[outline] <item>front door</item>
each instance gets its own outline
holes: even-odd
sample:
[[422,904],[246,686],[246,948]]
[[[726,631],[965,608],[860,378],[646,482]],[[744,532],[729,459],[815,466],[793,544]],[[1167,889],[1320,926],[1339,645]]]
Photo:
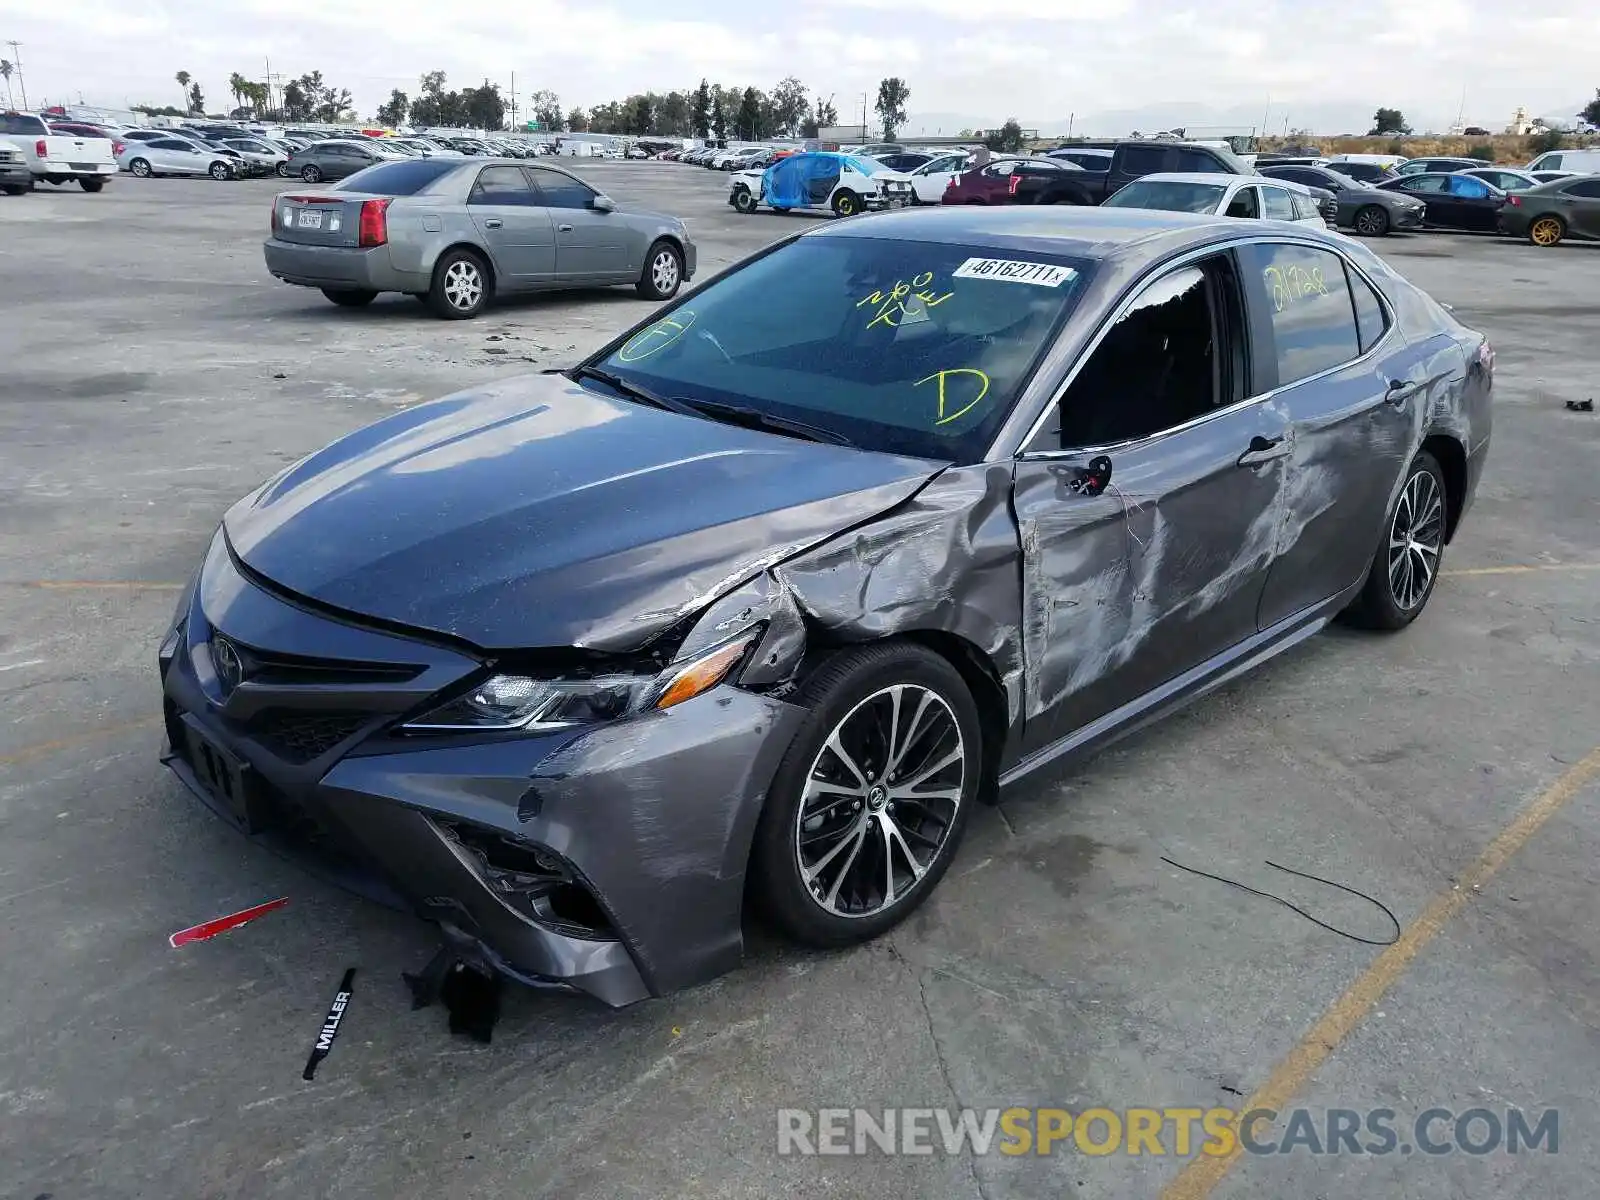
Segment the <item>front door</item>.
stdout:
[[1259,624],[1264,630],[1358,583],[1377,549],[1383,523],[1400,476],[1418,443],[1432,392],[1450,371],[1436,364],[1426,344],[1410,346],[1396,329],[1381,298],[1363,276],[1332,250],[1291,243],[1260,243],[1241,248],[1240,259],[1247,301],[1254,311],[1252,329],[1260,331],[1261,354],[1277,388],[1269,404],[1287,420],[1284,492],[1274,537],[1276,553],[1261,602]]
[[481,169],[468,198],[468,211],[494,263],[497,279],[521,290],[555,278],[557,253],[554,228],[550,215],[519,166],[491,166]]
[[[1225,252],[1199,264],[1171,269],[1148,284],[1108,329],[1060,398],[1045,427],[1016,463],[1014,497],[1024,562],[1024,639],[1027,697],[1024,751],[1039,748],[1077,731],[1257,633],[1256,615],[1271,560],[1286,443],[1281,418],[1270,407],[1248,399],[1257,390],[1245,349],[1243,308],[1233,256]],[[1096,463],[1111,473],[1102,491]]]
[[1570,227],[1576,232],[1585,233],[1592,237],[1600,237],[1600,178],[1577,179],[1564,185],[1557,196],[1558,211],[1566,218]]
[[612,214],[592,207],[598,193],[575,177],[547,168],[532,168],[530,172],[554,224],[556,243],[556,271],[562,282],[593,283],[619,282],[635,277],[628,264],[628,228]]

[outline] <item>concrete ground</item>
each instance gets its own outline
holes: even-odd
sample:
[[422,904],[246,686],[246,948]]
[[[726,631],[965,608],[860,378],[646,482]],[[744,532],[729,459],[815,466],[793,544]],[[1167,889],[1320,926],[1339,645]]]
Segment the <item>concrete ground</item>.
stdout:
[[[1499,354],[1495,443],[1488,472],[1426,616],[1399,637],[1329,632],[1195,707],[1091,760],[1029,782],[975,818],[955,866],[931,902],[889,938],[847,953],[803,953],[758,936],[743,969],[698,989],[616,1013],[578,999],[513,992],[492,1046],[447,1036],[440,1009],[411,1012],[399,972],[423,965],[435,943],[424,925],[324,887],[218,824],[157,763],[155,651],[175,598],[226,505],[286,462],[395,408],[491,378],[567,362],[649,310],[628,290],[517,301],[470,323],[442,323],[403,297],[348,311],[267,277],[260,255],[274,183],[119,179],[99,197],[61,189],[0,201],[0,1046],[0,1195],[27,1197],[762,1197],[780,1194],[958,1198],[1135,1196],[1501,1198],[1588,1197],[1600,1172],[1600,785],[1577,765],[1600,741],[1600,417],[1564,411],[1600,378],[1600,248],[1433,235],[1385,240],[1377,249],[1493,339]],[[1558,1154],[1241,1157],[1218,1182],[1167,1156],[779,1157],[776,1109],[885,1106],[1236,1107],[1264,1084],[1312,1108],[1397,1109],[1401,1129],[1428,1107],[1561,1109]],[[723,177],[675,164],[594,164],[583,171],[620,200],[683,215],[708,273],[810,218],[738,217],[723,204]],[[1325,920],[1382,939],[1388,922],[1363,901],[1268,869],[1270,859],[1374,894],[1412,928],[1395,954],[1341,938],[1279,906],[1166,865],[1162,855],[1292,897]],[[299,1075],[343,970],[359,969],[342,1035],[313,1083]],[[288,907],[219,939],[172,951],[171,931],[280,895]],[[1547,792],[1546,816],[1491,879],[1471,866],[1525,805]],[[1368,1009],[1337,998],[1372,981],[1392,984]],[[1457,880],[1483,884],[1457,912],[1448,899]]]

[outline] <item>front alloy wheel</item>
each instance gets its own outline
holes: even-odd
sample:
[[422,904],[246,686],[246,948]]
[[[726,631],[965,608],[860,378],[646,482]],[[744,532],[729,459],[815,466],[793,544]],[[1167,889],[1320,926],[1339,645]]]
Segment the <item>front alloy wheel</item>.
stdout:
[[793,702],[809,710],[777,771],[758,829],[751,868],[752,888],[776,923],[797,940],[818,946],[840,946],[866,940],[890,928],[923,902],[949,866],[977,793],[983,758],[977,708],[961,676],[947,661],[924,647],[907,643],[888,643],[841,653],[815,670]]
[[1365,236],[1383,236],[1387,234],[1390,222],[1387,212],[1379,205],[1368,205],[1357,212],[1354,224],[1356,231]]

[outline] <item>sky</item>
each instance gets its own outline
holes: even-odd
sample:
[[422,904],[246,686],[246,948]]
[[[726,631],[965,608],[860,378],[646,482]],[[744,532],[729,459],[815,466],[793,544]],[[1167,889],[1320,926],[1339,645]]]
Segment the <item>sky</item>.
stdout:
[[1397,107],[1417,130],[1444,129],[1458,118],[1499,131],[1517,109],[1567,117],[1600,88],[1593,0],[1549,0],[1518,10],[1484,0],[1210,0],[847,0],[792,0],[780,6],[733,0],[483,0],[466,5],[370,0],[0,0],[0,57],[14,57],[6,42],[16,38],[31,102],[177,103],[176,71],[187,70],[203,85],[211,112],[230,107],[229,74],[296,76],[315,69],[351,93],[366,118],[396,87],[414,96],[421,73],[441,68],[455,87],[492,80],[508,91],[514,71],[519,104],[540,87],[584,108],[641,91],[691,88],[703,76],[726,85],[768,87],[794,74],[849,119],[884,76],[899,75],[910,87],[910,134],[997,125],[1011,115],[1040,132],[1112,135],[1170,127],[1234,126],[1364,132],[1376,106]]

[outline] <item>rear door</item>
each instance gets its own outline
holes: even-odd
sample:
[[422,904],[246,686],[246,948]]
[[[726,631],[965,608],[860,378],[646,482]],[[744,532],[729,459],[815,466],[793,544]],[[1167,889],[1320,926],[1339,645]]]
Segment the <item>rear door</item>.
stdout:
[[488,166],[481,169],[467,199],[468,212],[493,261],[497,279],[518,290],[553,281],[557,270],[557,243],[552,217],[520,166]]
[[[1235,257],[1225,251],[1193,263],[1161,269],[1111,317],[1018,459],[1014,476],[1014,510],[1022,534],[1028,707],[1024,751],[1038,749],[1100,720],[1257,633],[1257,612],[1272,557],[1286,446],[1281,414],[1256,399]],[[1110,464],[1109,487],[1086,486],[1092,462],[1102,458]]]
[[1287,473],[1272,540],[1277,550],[1262,597],[1259,623],[1263,630],[1358,583],[1375,551],[1393,490],[1420,437],[1420,414],[1426,412],[1431,388],[1443,381],[1429,379],[1428,348],[1407,346],[1378,291],[1340,255],[1324,247],[1288,242],[1264,242],[1242,248],[1240,258],[1251,317],[1252,344],[1258,346],[1273,385],[1270,406],[1286,418]]
[[1462,228],[1491,231],[1496,230],[1498,223],[1498,213],[1502,202],[1496,190],[1483,180],[1464,175],[1452,175],[1447,179],[1450,196],[1456,207],[1456,219]]
[[563,283],[606,283],[623,281],[632,277],[627,269],[629,232],[625,219],[612,219],[616,215],[595,210],[592,206],[598,192],[576,178],[548,168],[528,168],[554,224],[556,252],[555,272]]

